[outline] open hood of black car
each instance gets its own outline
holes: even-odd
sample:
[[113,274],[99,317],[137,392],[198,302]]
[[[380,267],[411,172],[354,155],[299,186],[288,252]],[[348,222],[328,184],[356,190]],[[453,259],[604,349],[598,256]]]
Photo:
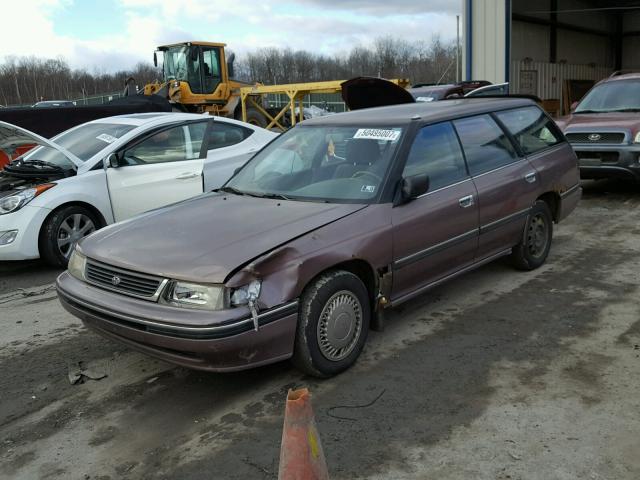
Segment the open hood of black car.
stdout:
[[385,79],[373,77],[356,77],[342,83],[342,97],[345,103],[350,110],[410,103],[415,103],[414,97],[404,88],[392,82]]

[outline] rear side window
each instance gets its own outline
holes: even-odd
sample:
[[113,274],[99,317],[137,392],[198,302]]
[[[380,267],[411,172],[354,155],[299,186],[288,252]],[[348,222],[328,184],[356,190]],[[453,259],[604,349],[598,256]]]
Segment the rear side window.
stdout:
[[544,149],[562,142],[562,139],[552,121],[537,107],[532,106],[506,111],[498,112],[496,115],[514,137],[523,150],[525,154],[532,154]]
[[430,190],[435,190],[463,180],[467,177],[467,173],[460,145],[451,124],[447,122],[422,128],[418,133],[410,150],[403,172],[403,177],[411,176],[425,173],[429,175],[430,185]]
[[487,114],[453,121],[461,141],[471,175],[477,175],[512,163],[518,159],[518,155],[505,133],[490,116]]
[[252,130],[239,126],[217,121],[213,123],[209,136],[208,150],[212,150],[231,146],[241,142],[250,136],[253,132]]

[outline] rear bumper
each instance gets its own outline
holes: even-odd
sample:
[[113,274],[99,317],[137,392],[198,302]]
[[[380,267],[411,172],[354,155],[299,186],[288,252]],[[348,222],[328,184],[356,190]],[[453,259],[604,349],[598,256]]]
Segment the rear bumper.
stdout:
[[[259,319],[260,327],[256,333],[253,328],[253,321],[246,315],[231,319],[223,319],[220,312],[211,312],[212,323],[200,325],[186,325],[181,322],[159,322],[154,319],[157,310],[164,308],[155,303],[142,300],[124,299],[122,295],[110,293],[91,286],[72,277],[66,272],[58,277],[57,288],[60,301],[66,310],[82,320],[87,327],[106,337],[123,343],[134,349],[154,357],[189,368],[208,371],[232,371],[246,369],[286,359],[292,355],[297,321],[297,302],[291,302],[260,313]],[[133,302],[143,309],[148,306],[149,315],[141,315],[141,310],[125,308]],[[203,311],[193,313],[201,316]]]
[[560,204],[559,206],[557,222],[561,221],[565,218],[575,209],[581,198],[582,194],[582,187],[578,184],[576,185],[560,195]]

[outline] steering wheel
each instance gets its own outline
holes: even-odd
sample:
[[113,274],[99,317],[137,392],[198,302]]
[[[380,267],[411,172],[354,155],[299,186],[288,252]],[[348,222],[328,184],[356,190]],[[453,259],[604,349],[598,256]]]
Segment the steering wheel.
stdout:
[[353,178],[357,178],[366,177],[373,178],[376,182],[381,183],[382,183],[382,178],[380,177],[376,174],[372,172],[368,171],[357,171],[350,177]]

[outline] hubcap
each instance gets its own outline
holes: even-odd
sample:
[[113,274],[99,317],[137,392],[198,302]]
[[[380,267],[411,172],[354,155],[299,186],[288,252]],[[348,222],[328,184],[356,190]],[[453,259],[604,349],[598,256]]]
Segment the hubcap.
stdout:
[[320,315],[317,330],[318,343],[323,356],[331,361],[339,361],[345,358],[352,352],[356,345],[362,329],[362,308],[359,300],[352,292],[344,290],[336,293],[327,301]]
[[80,239],[96,230],[94,223],[89,217],[83,214],[74,214],[64,219],[59,228],[57,234],[57,243],[59,251],[66,258],[68,259],[75,246]]
[[548,240],[548,227],[544,217],[540,213],[530,219],[527,235],[527,245],[530,255],[536,258],[538,258],[543,255],[546,249]]

